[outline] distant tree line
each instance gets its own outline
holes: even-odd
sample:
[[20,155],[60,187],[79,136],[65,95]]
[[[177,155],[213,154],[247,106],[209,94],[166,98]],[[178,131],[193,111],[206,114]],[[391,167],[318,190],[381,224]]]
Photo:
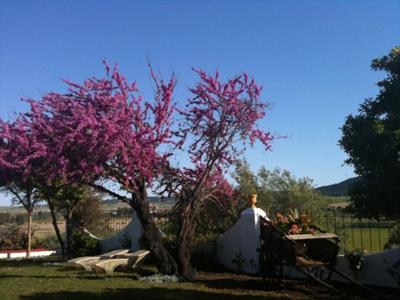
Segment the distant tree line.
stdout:
[[287,214],[291,210],[296,209],[305,213],[316,214],[322,210],[327,208],[327,199],[320,193],[314,187],[311,179],[307,178],[296,178],[287,170],[282,170],[277,168],[272,170],[267,170],[264,166],[256,173],[253,172],[246,161],[237,161],[235,172],[232,174],[237,184],[236,190],[242,206],[247,204],[245,199],[247,195],[254,193],[258,193],[258,205],[262,208],[273,218],[279,213]]

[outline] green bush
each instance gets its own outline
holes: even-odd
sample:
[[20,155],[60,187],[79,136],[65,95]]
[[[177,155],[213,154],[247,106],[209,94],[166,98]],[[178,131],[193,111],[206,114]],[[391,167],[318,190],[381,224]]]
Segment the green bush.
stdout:
[[91,237],[85,233],[77,230],[73,231],[72,240],[71,250],[73,258],[74,257],[87,256],[96,255],[100,253],[100,245],[99,241]]
[[395,249],[400,248],[400,228],[399,228],[395,230],[390,234],[389,241],[385,244],[384,249],[386,250],[391,249]]
[[26,231],[14,224],[10,224],[12,225],[7,225],[0,227],[0,249],[26,249],[27,241],[27,236]]
[[32,241],[32,248],[41,248],[53,250],[59,248],[59,244],[57,239],[55,235],[51,235],[41,238],[37,238]]

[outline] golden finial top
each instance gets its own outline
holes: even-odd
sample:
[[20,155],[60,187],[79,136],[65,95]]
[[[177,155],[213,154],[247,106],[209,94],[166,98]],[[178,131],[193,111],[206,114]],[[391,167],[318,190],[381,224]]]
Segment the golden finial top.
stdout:
[[249,205],[251,208],[255,208],[256,207],[257,199],[257,194],[250,194],[248,198]]

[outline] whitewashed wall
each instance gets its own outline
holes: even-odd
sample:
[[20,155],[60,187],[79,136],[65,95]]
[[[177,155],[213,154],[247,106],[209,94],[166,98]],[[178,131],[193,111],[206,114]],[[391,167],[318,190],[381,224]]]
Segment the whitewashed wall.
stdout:
[[[339,256],[335,268],[339,271],[345,274],[363,284],[380,287],[400,288],[400,249],[394,249],[368,255],[365,256],[360,270],[356,273],[349,269],[347,257],[341,255]],[[285,275],[294,278],[304,278],[304,275],[292,268],[284,268]],[[347,280],[333,272],[332,281],[347,282]],[[395,275],[396,271],[398,275],[397,280]]]
[[100,245],[102,253],[104,253],[117,249],[119,249],[126,246],[124,244],[127,238],[131,246],[130,247],[131,251],[135,251],[140,249],[140,240],[143,235],[143,228],[138,218],[137,217],[133,217],[132,221],[123,229],[118,233],[112,237],[106,239],[100,240]]
[[258,208],[249,208],[242,212],[238,221],[224,234],[218,237],[217,242],[217,256],[219,263],[228,268],[235,271],[252,274],[258,273],[259,269],[259,253],[257,250],[260,246],[260,239],[259,222],[260,216],[267,217],[264,211]]
[[[259,212],[251,209],[247,209],[241,215],[239,219],[233,226],[217,239],[217,257],[220,264],[234,271],[251,274],[255,274],[259,272],[259,255],[256,249],[260,247],[259,230],[258,217],[259,219]],[[394,249],[382,252],[371,254],[365,256],[361,270],[355,274],[349,269],[347,257],[342,256],[338,257],[336,268],[337,270],[366,285],[396,288],[400,288],[400,249]],[[284,270],[286,276],[297,278],[304,277],[301,273],[296,271],[294,267],[289,267]],[[335,274],[331,279],[345,282],[346,280]],[[242,259],[240,266],[237,262],[238,259]]]
[[[16,251],[11,250],[10,251],[2,252],[0,254],[0,259],[17,259],[26,258],[26,251],[14,250]],[[42,257],[49,256],[56,253],[56,251],[50,250],[41,250],[43,249],[37,250],[33,249],[31,252],[31,258],[38,257]]]

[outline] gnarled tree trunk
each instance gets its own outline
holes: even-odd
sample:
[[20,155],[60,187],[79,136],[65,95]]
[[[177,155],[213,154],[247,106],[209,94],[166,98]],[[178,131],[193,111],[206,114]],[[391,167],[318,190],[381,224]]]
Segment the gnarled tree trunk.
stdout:
[[201,205],[199,201],[183,201],[181,205],[179,230],[177,234],[178,252],[178,257],[179,271],[182,276],[187,279],[192,279],[194,275],[194,271],[191,262],[191,245],[196,229],[197,224],[196,219],[197,213]]
[[132,194],[132,197],[129,203],[136,212],[139,219],[143,227],[145,240],[148,242],[151,252],[154,258],[155,264],[159,271],[164,274],[178,274],[178,269],[177,264],[175,260],[165,247],[162,242],[161,235],[159,230],[156,225],[153,217],[150,212],[149,202],[148,201],[147,194],[144,187],[137,193]]
[[179,271],[182,276],[187,279],[192,279],[194,275],[194,271],[191,264],[191,258],[190,245],[194,231],[194,224],[189,224],[186,219],[182,222],[182,226],[178,235],[177,244],[178,242],[178,255]]

